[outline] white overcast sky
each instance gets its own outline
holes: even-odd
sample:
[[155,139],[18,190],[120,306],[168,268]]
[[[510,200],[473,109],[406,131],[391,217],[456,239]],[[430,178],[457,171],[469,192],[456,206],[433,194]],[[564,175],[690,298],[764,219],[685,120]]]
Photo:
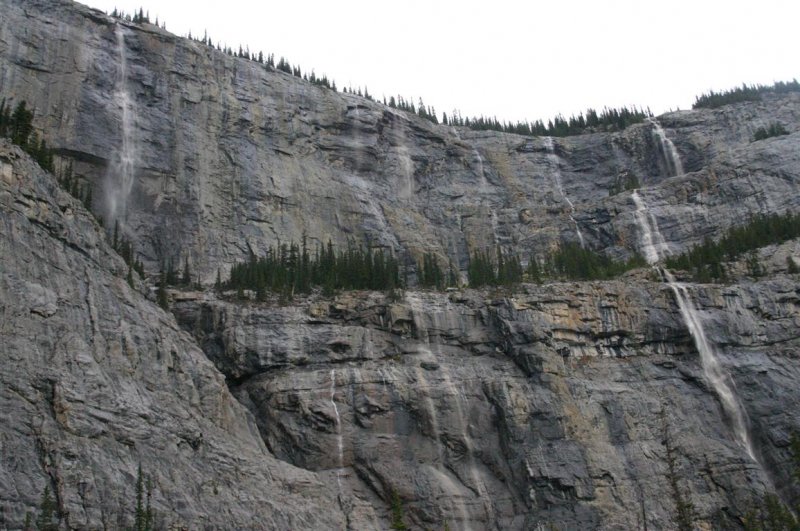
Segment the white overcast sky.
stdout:
[[520,1],[410,0],[390,3],[373,0],[285,0],[277,2],[230,0],[82,0],[85,4],[110,12],[116,7],[130,14],[142,7],[174,33],[200,35],[206,30],[213,41],[286,57],[292,63],[334,79],[338,86],[367,86],[373,97],[399,95],[433,105],[439,114],[458,108],[464,116],[485,115],[504,120],[547,120],[559,112],[566,116],[593,107],[632,105],[649,106],[657,115],[672,108],[689,108],[696,95],[709,89],[724,89],[743,83],[763,83],[800,78],[800,1],[674,0],[655,2],[647,0],[576,0]]

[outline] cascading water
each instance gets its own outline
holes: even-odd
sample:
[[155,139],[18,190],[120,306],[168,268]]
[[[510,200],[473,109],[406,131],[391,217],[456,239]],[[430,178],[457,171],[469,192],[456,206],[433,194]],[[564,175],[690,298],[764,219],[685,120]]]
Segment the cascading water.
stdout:
[[719,397],[724,409],[729,417],[734,431],[750,457],[757,462],[754,449],[747,426],[746,414],[735,392],[734,384],[720,363],[718,355],[713,345],[707,339],[701,320],[700,314],[694,305],[687,288],[684,284],[676,282],[670,273],[664,269],[665,277],[677,300],[683,318],[693,338],[700,355],[705,378],[711,385]]
[[585,247],[584,238],[579,226],[574,217],[575,211],[575,207],[573,203],[566,194],[563,188],[558,157],[555,151],[554,143],[552,137],[544,137],[544,143],[547,153],[547,157],[556,186],[561,196],[568,205],[570,209],[569,218],[573,222],[581,247]]
[[[431,385],[424,369],[415,369],[418,380],[423,384],[425,390],[422,394],[429,414],[432,433],[434,438],[438,456],[438,462],[432,470],[442,488],[449,493],[451,502],[459,501],[457,508],[464,531],[470,531],[470,518],[464,500],[462,489],[455,483],[445,466],[445,455],[441,440],[441,433],[435,404],[430,394]],[[424,313],[422,303],[416,294],[407,293],[406,297],[412,309],[412,317],[420,339],[424,344],[420,350],[428,359],[427,361],[436,362],[436,358],[429,347],[431,343],[430,336],[426,325],[420,317]],[[466,439],[466,424],[463,420],[460,405],[456,404],[461,424],[464,428],[465,445],[470,453],[471,445]],[[456,394],[458,394],[448,376],[445,385]],[[451,512],[455,514],[454,508],[451,504]],[[483,495],[479,486],[479,495]]]
[[664,251],[666,248],[666,244],[661,234],[655,217],[651,214],[637,190],[634,190],[631,197],[636,207],[634,212],[634,216],[641,230],[642,248],[647,262],[652,265],[659,261],[661,254],[659,250]]
[[482,196],[488,193],[489,184],[486,178],[485,173],[483,159],[477,149],[473,149],[473,153],[476,159],[477,159],[478,173],[480,180],[480,189]]
[[[668,270],[661,268],[657,268],[675,295],[682,317],[693,339],[700,356],[705,379],[715,391],[738,439],[750,457],[757,462],[752,442],[747,428],[748,424],[746,414],[736,394],[733,382],[722,366],[715,348],[706,336],[702,323],[702,319],[689,294],[687,286],[676,281]],[[646,205],[636,189],[631,195],[636,208],[634,215],[641,230],[641,247],[647,262],[655,267],[661,256],[656,245],[663,247],[664,241],[654,217],[650,215]]]
[[330,402],[334,411],[336,422],[337,443],[338,457],[338,468],[336,472],[336,477],[340,496],[341,494],[341,471],[344,467],[343,462],[343,439],[341,429],[341,421],[339,411],[335,399],[336,374],[335,369],[331,369],[330,374]]
[[410,199],[414,194],[415,186],[413,172],[413,162],[409,154],[409,149],[404,145],[398,146],[398,152],[401,169],[404,177],[404,183],[403,196]]
[[684,170],[677,150],[674,144],[666,135],[664,130],[655,118],[649,118],[648,120],[653,126],[653,133],[656,137],[663,153],[668,169],[672,176],[679,176],[684,174]]
[[120,114],[121,131],[120,129],[121,143],[119,150],[115,153],[108,170],[106,194],[108,213],[110,219],[116,221],[124,221],[127,214],[129,198],[132,190],[135,173],[136,148],[135,133],[135,115],[133,107],[133,102],[127,88],[128,70],[124,28],[121,24],[117,24],[115,32],[119,57],[119,69],[114,100]]

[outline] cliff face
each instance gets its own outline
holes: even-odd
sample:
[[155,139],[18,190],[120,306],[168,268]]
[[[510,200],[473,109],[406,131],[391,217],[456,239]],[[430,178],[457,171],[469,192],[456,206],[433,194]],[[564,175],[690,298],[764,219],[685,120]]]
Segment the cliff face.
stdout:
[[[798,241],[760,251],[767,275],[757,282],[735,267],[733,284],[688,286],[703,329],[715,348],[746,415],[755,455],[749,456],[705,371],[673,290],[644,269],[612,282],[524,285],[514,292],[458,290],[447,293],[404,292],[396,296],[362,292],[260,304],[234,302],[209,291],[173,293],[172,315],[153,305],[147,285],[125,283],[126,268],[91,215],[16,148],[0,141],[0,290],[2,365],[0,372],[0,527],[18,528],[49,484],[70,528],[114,528],[132,523],[137,466],[153,476],[159,525],[219,528],[338,529],[388,528],[395,498],[406,522],[417,528],[482,529],[589,529],[674,528],[677,496],[692,502],[698,527],[734,529],[757,498],[774,489],[790,500],[788,440],[799,428],[800,283],[786,271],[786,256],[800,256]],[[800,205],[800,94],[789,94],[712,110],[674,112],[619,132],[550,140],[442,127],[356,96],[339,94],[149,27],[125,24],[69,1],[0,0],[0,95],[31,103],[49,143],[94,190],[93,210],[108,223],[116,215],[152,275],[163,259],[188,259],[207,285],[234,262],[280,241],[356,242],[390,248],[408,263],[428,250],[465,268],[470,250],[495,248],[542,255],[560,241],[578,241],[618,258],[643,249],[631,191],[619,191],[620,183],[635,182],[664,238],[663,252],[678,251],[760,212],[796,211]],[[751,143],[754,129],[778,121],[792,134]],[[658,128],[672,141],[686,172],[678,172]]]
[[[798,126],[798,94],[715,110],[675,112],[659,118],[668,136],[675,144],[689,175],[674,178],[652,124],[641,124],[618,134],[593,134],[552,141],[440,126],[352,95],[339,94],[246,60],[228,57],[201,44],[176,37],[148,24],[140,27],[122,23],[67,1],[3,1],[4,17],[0,24],[0,91],[7,96],[26,99],[37,108],[37,123],[64,155],[79,160],[75,170],[95,185],[95,210],[110,218],[111,203],[127,204],[124,226],[148,265],[156,267],[161,260],[188,257],[206,282],[213,282],[218,267],[224,274],[231,263],[279,241],[300,241],[304,233],[313,241],[345,244],[349,239],[390,248],[408,261],[429,250],[466,268],[469,250],[500,247],[543,254],[561,239],[577,241],[576,223],[588,245],[621,256],[638,246],[630,192],[609,195],[615,184],[634,178],[648,189],[643,193],[672,249],[677,250],[706,236],[713,236],[746,214],[797,208],[798,149],[795,135],[751,144],[754,129],[778,120],[794,133]],[[133,163],[131,189],[121,182],[120,151],[126,146]]]
[[2,361],[0,368],[0,436],[3,459],[0,474],[1,527],[19,529],[28,510],[34,514],[46,485],[51,489],[68,528],[121,528],[132,525],[138,465],[154,479],[154,504],[160,526],[179,525],[222,527],[303,528],[335,528],[344,525],[339,515],[318,507],[334,505],[333,494],[313,475],[275,459],[263,444],[253,420],[228,390],[224,379],[188,334],[181,332],[173,318],[126,284],[124,262],[112,251],[95,220],[70,196],[17,149],[0,140],[0,293]]
[[[797,428],[797,350],[800,343],[800,295],[796,282],[778,274],[773,280],[730,287],[701,287],[691,291],[702,312],[707,335],[723,348],[722,363],[729,370],[750,419],[757,453],[765,468],[748,457],[705,377],[692,341],[668,286],[648,281],[563,284],[527,288],[508,297],[469,291],[446,294],[410,293],[396,303],[378,295],[345,294],[331,301],[311,301],[284,308],[234,305],[209,298],[186,298],[175,307],[179,320],[228,378],[234,395],[255,415],[263,441],[278,458],[326,474],[331,488],[341,490],[345,513],[391,498],[392,491],[399,493],[413,522],[420,528],[443,526],[478,529],[529,529],[551,525],[561,529],[672,528],[676,509],[669,478],[676,477],[683,495],[694,503],[698,525],[732,528],[761,491],[787,484],[786,449],[789,434]],[[668,471],[666,444],[679,456],[673,476]]]

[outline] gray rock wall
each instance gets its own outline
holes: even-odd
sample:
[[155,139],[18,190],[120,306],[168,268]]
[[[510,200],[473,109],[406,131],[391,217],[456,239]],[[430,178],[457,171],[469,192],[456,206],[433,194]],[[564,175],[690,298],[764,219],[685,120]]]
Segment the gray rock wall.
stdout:
[[21,529],[27,511],[35,515],[46,485],[54,493],[64,526],[73,529],[125,528],[133,524],[137,467],[152,477],[157,527],[290,529],[343,528],[344,520],[332,493],[316,475],[278,460],[265,448],[253,418],[230,393],[223,378],[189,335],[179,329],[174,319],[125,283],[125,265],[110,247],[96,222],[79,204],[17,149],[0,140],[0,356],[0,529]]
[[398,492],[409,520],[421,528],[526,529],[554,525],[559,529],[630,529],[675,527],[675,502],[667,474],[666,439],[679,455],[675,475],[684,495],[694,503],[698,524],[719,528],[739,527],[742,516],[765,490],[789,483],[787,446],[790,433],[799,427],[796,353],[800,339],[800,303],[796,281],[779,275],[773,280],[724,288],[705,286],[692,289],[710,339],[721,348],[723,364],[732,376],[749,418],[760,462],[752,461],[730,427],[714,391],[705,383],[699,357],[669,287],[639,278],[616,282],[529,286],[512,296],[469,291],[441,294],[408,292],[396,303],[379,294],[345,294],[333,300],[312,300],[285,307],[224,303],[211,297],[187,298],[176,305],[178,319],[226,375],[235,395],[254,415],[266,445],[280,459],[328,475],[329,488],[342,490],[346,508],[389,501]]
[[[152,272],[165,259],[189,259],[207,284],[248,252],[308,236],[311,242],[356,242],[391,248],[409,264],[429,250],[466,268],[469,251],[499,246],[525,255],[544,254],[561,241],[578,241],[569,206],[555,182],[558,171],[565,195],[575,204],[575,217],[590,247],[621,257],[639,248],[629,192],[608,197],[614,183],[635,176],[673,252],[715,234],[749,214],[798,207],[798,94],[714,110],[680,111],[659,117],[669,137],[675,142],[689,176],[672,178],[651,124],[636,125],[621,133],[586,135],[555,140],[555,164],[542,139],[440,126],[352,95],[339,94],[246,60],[232,58],[149,25],[125,24],[71,2],[2,0],[4,16],[0,24],[0,93],[34,103],[39,125],[65,157],[79,162],[75,169],[95,186],[95,211],[108,215],[105,197],[120,190],[113,163],[122,145],[122,109],[117,95],[123,89],[132,100],[135,176],[125,228]],[[755,128],[777,120],[794,134],[751,144]],[[126,64],[125,81],[121,81],[122,53]],[[120,47],[116,32],[122,32],[124,46]]]
[[[0,141],[0,417],[0,527],[17,528],[49,484],[70,529],[130,526],[138,463],[153,476],[159,525],[195,528],[352,529],[388,528],[393,497],[399,498],[406,522],[417,528],[484,529],[674,529],[675,503],[666,456],[667,442],[677,455],[673,478],[694,507],[700,528],[738,528],[742,514],[768,489],[795,500],[788,476],[788,437],[798,429],[798,277],[786,274],[786,256],[800,256],[798,241],[760,251],[768,276],[756,282],[738,265],[730,286],[692,286],[690,292],[746,411],[758,461],[750,458],[733,433],[715,393],[705,381],[697,351],[669,289],[644,270],[612,282],[523,286],[516,292],[404,292],[398,300],[363,292],[297,300],[287,305],[234,302],[208,292],[172,292],[174,317],[153,305],[147,283],[126,284],[126,269],[91,216],[16,148]],[[354,96],[334,93],[247,61],[228,57],[153,27],[120,23],[96,11],[63,0],[0,0],[0,94],[36,106],[36,126],[94,189],[94,211],[109,223],[107,197],[119,193],[119,147],[129,143],[137,161],[124,229],[153,274],[164,258],[188,259],[206,284],[237,260],[279,241],[354,241],[391,248],[409,264],[427,250],[466,266],[469,251],[498,246],[523,254],[543,254],[561,242],[578,240],[571,213],[590,247],[620,258],[640,248],[630,191],[609,195],[616,183],[635,177],[671,252],[679,251],[757,213],[798,209],[800,95],[793,94],[711,110],[673,112],[658,118],[680,154],[687,175],[673,177],[650,123],[615,132],[556,139],[552,155],[544,139],[443,127]],[[751,143],[754,129],[780,121],[792,134]],[[123,140],[122,90],[131,102],[131,129]],[[556,180],[576,207],[572,214]]]

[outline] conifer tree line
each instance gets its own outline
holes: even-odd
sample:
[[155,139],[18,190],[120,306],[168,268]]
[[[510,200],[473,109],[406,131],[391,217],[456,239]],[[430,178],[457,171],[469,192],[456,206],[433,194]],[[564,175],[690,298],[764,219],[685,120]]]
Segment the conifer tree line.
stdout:
[[389,107],[405,111],[410,113],[415,114],[436,124],[440,123],[439,122],[435,109],[430,106],[426,106],[420,97],[418,107],[414,106],[413,99],[406,99],[401,96],[396,98],[393,96],[387,101],[384,96],[383,104]]
[[541,119],[533,122],[519,121],[515,123],[498,121],[497,118],[488,118],[483,116],[475,118],[463,118],[459,111],[454,111],[450,117],[444,115],[441,123],[466,127],[476,130],[489,130],[526,136],[547,136],[562,137],[578,135],[593,132],[607,132],[620,131],[631,125],[639,123],[653,116],[649,108],[643,109],[632,107],[610,108],[606,107],[599,113],[590,107],[585,113],[580,113],[567,119],[560,114],[545,124]]
[[773,122],[767,127],[761,127],[757,129],[754,133],[753,141],[758,141],[777,136],[788,135],[789,131],[781,124],[777,122]]
[[451,260],[446,273],[439,264],[439,260],[434,253],[425,253],[421,262],[417,264],[417,280],[419,287],[443,290],[449,287],[457,287],[459,284],[459,275]]
[[86,209],[91,211],[92,200],[92,191],[91,186],[82,184],[78,177],[74,175],[71,161],[66,167],[62,166],[56,172],[53,150],[48,147],[44,138],[40,138],[33,125],[35,111],[29,107],[24,99],[14,106],[12,101],[4,98],[0,102],[0,137],[8,138],[32,157],[42,169],[55,175],[62,188],[74,197],[82,202]]
[[15,106],[4,98],[0,103],[0,137],[8,138],[15,144],[19,146],[27,153],[46,171],[54,172],[54,158],[52,150],[48,148],[44,138],[40,138],[33,126],[34,110],[28,108],[26,101],[22,100]]
[[[109,15],[113,17],[128,22],[136,24],[142,24],[146,23],[150,24],[151,22],[149,15],[149,11],[145,12],[142,7],[132,15],[116,8]],[[155,25],[166,29],[166,25],[160,25],[157,17],[153,25]]]
[[491,253],[484,251],[477,251],[471,254],[468,270],[469,287],[478,288],[486,286],[509,286],[523,282],[523,270],[519,256],[515,254],[502,252],[498,247],[496,251],[496,259],[492,260]]
[[350,245],[345,250],[335,251],[331,241],[325,246],[319,244],[312,254],[304,237],[302,244],[280,244],[270,247],[264,256],[258,258],[252,251],[248,260],[234,265],[231,270],[229,279],[223,287],[236,290],[240,295],[245,289],[255,291],[257,299],[263,300],[269,292],[285,296],[308,293],[314,288],[322,288],[325,293],[331,293],[335,290],[346,289],[390,290],[402,286],[399,263],[393,255],[384,251]]
[[[384,105],[414,114],[437,124],[466,127],[474,130],[485,131],[489,130],[526,136],[544,136],[563,137],[595,132],[612,132],[624,130],[628,126],[642,122],[654,115],[649,108],[644,109],[636,107],[604,108],[599,112],[592,108],[568,118],[558,115],[544,123],[541,119],[533,121],[500,121],[495,117],[463,117],[457,109],[449,116],[443,112],[441,121],[433,107],[424,105],[421,98],[417,107],[412,100],[391,96],[387,102],[385,95],[382,101]],[[294,65],[282,56],[276,61],[274,54],[254,53],[247,46],[234,49],[219,42],[215,45],[206,31],[202,38],[194,37],[189,31],[188,38],[233,57],[241,58],[262,64],[267,70],[280,71],[296,77],[313,84],[337,91],[336,83],[325,75],[317,76],[314,71],[304,73],[300,65]],[[769,92],[780,93],[800,91],[800,83],[795,79],[789,82],[777,82],[770,86],[760,85],[747,85],[720,92],[711,91],[697,96],[692,108],[711,108],[742,101],[759,101],[763,93]],[[115,9],[110,16],[134,23],[150,23],[149,15],[141,8],[132,16]],[[342,92],[357,95],[371,101],[376,101],[366,87],[354,89],[345,87]],[[155,25],[160,25],[156,18]]]
[[[769,492],[745,514],[743,521],[745,531],[800,531],[800,505],[796,501],[789,507],[780,499],[776,493]],[[790,462],[788,463],[792,487],[796,490],[800,484],[800,436],[796,433],[792,433],[789,443]]]
[[[228,280],[223,283],[218,274],[216,288],[236,290],[240,297],[248,290],[255,292],[257,300],[264,300],[269,292],[286,296],[309,293],[315,288],[321,288],[327,295],[336,290],[368,289],[373,290],[389,290],[406,287],[405,275],[394,256],[383,251],[349,245],[346,250],[336,251],[330,241],[326,246],[319,245],[312,255],[305,242],[301,245],[283,244],[269,248],[265,256],[257,257],[253,252],[248,259],[233,266]],[[526,281],[539,283],[545,280],[596,280],[613,278],[631,269],[647,266],[645,260],[639,254],[624,262],[616,261],[575,244],[565,243],[559,249],[542,259],[531,256],[527,268],[523,266],[519,255],[498,249],[493,253],[478,250],[471,254],[467,270],[469,287],[512,286]],[[442,261],[433,253],[425,253],[416,265],[417,287],[440,290],[452,287],[461,287],[459,272],[451,261],[443,268]],[[163,276],[162,285],[178,284],[177,275],[171,266]]]
[[[730,228],[717,243],[706,237],[703,243],[678,256],[668,258],[665,262],[666,266],[672,269],[688,271],[698,282],[724,281],[728,278],[724,262],[733,261],[745,253],[752,252],[747,262],[750,273],[754,276],[759,276],[761,271],[754,251],[765,246],[779,243],[800,237],[800,213],[796,214],[790,212],[783,214],[761,215],[753,217],[746,225]],[[790,261],[790,273],[792,269]]]
[[134,288],[133,272],[137,272],[140,278],[144,278],[145,274],[143,263],[136,257],[133,244],[122,235],[120,233],[118,220],[114,222],[113,233],[108,235],[111,239],[112,247],[123,259],[128,268],[126,279],[130,286]]
[[523,268],[518,255],[497,250],[494,260],[488,252],[477,251],[471,255],[468,270],[469,286],[475,288],[490,286],[510,286],[524,281],[540,283],[546,280],[600,280],[614,278],[630,270],[646,266],[644,258],[637,254],[626,261],[617,261],[573,243],[562,243],[557,250],[542,258],[530,255],[527,267]]
[[[156,301],[158,305],[165,309],[169,309],[169,301],[166,289],[167,286],[190,287],[192,284],[192,275],[189,263],[188,256],[184,260],[182,273],[179,274],[172,259],[162,260],[156,294]],[[221,288],[218,272],[217,288]]]
[[788,82],[779,81],[771,85],[766,85],[754,84],[752,85],[742,84],[742,86],[718,92],[712,91],[697,96],[692,108],[715,108],[734,103],[749,101],[760,101],[764,93],[777,93],[800,92],[800,84],[796,78]]
[[541,276],[547,278],[557,278],[575,280],[602,280],[614,278],[630,270],[647,266],[645,259],[640,254],[635,254],[626,261],[616,261],[604,255],[582,247],[578,244],[572,242],[563,244],[540,264],[535,260],[530,260],[533,266],[529,264],[528,270],[532,277],[536,271],[531,271],[532,267],[537,268]]

